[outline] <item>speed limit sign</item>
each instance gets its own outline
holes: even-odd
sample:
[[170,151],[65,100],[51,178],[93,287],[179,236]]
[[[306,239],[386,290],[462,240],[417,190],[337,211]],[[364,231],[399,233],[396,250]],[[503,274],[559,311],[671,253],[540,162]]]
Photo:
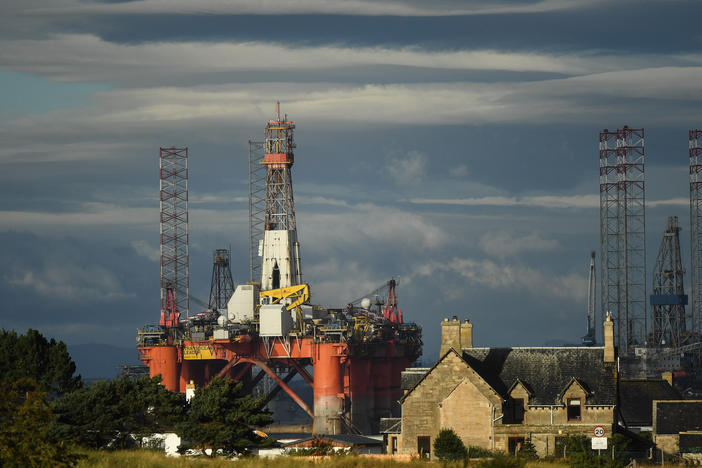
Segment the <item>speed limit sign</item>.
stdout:
[[597,437],[604,437],[606,432],[605,433],[605,428],[602,426],[595,426],[593,432],[594,436]]

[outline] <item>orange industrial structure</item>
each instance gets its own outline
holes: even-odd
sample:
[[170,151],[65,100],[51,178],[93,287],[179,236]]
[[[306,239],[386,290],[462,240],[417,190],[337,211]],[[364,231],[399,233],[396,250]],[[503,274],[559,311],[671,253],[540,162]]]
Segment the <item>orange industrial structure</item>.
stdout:
[[[336,434],[344,432],[378,433],[380,417],[398,416],[401,372],[421,355],[421,328],[414,324],[403,322],[401,311],[397,307],[396,283],[393,279],[386,284],[386,293],[372,305],[368,298],[339,309],[324,309],[309,304],[309,286],[303,283],[290,171],[294,161],[293,122],[281,117],[278,106],[275,119],[266,125],[265,154],[258,163],[266,167],[266,188],[264,230],[258,244],[261,277],[259,281],[237,286],[225,308],[210,308],[205,312],[183,318],[173,304],[189,304],[187,288],[178,288],[179,284],[188,284],[179,276],[189,274],[176,268],[162,269],[162,319],[160,325],[147,327],[139,331],[138,357],[149,367],[151,376],[161,375],[163,385],[170,390],[184,392],[189,383],[204,387],[215,376],[228,376],[243,383],[247,393],[267,374],[277,385],[267,397],[268,402],[282,389],[313,419],[313,433]],[[187,265],[187,245],[187,160],[180,165],[186,170],[162,172],[162,264]],[[312,408],[287,385],[295,375],[300,375],[313,389],[314,399]],[[167,236],[164,261],[164,233],[173,233],[176,241],[185,239],[185,244],[168,250]],[[164,207],[164,200],[176,199],[178,205]],[[164,187],[177,187],[171,195]],[[187,151],[168,151],[187,156]]]

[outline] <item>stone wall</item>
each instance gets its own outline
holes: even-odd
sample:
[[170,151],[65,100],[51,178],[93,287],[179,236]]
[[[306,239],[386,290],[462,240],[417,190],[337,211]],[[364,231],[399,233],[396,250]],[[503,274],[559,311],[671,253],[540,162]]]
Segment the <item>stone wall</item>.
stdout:
[[567,410],[564,405],[554,407],[529,407],[525,415],[524,424],[531,425],[569,425],[584,424],[594,428],[594,425],[612,425],[614,422],[614,408],[610,406],[608,407],[595,407],[583,406],[581,414],[580,422],[568,421],[567,414]]
[[658,449],[663,450],[667,454],[677,454],[679,451],[679,434],[672,435],[655,435],[655,443]]
[[449,353],[405,399],[402,405],[402,432],[400,440],[400,451],[404,454],[417,454],[417,436],[430,436],[433,449],[433,443],[440,430],[447,427],[454,429],[467,445],[478,445],[488,449],[492,448],[492,415],[500,416],[502,412],[502,399],[456,353]]
[[440,405],[440,428],[452,428],[462,440],[466,446],[474,445],[488,449],[492,449],[492,428],[491,423],[493,416],[493,405],[470,379],[466,378],[456,388]]

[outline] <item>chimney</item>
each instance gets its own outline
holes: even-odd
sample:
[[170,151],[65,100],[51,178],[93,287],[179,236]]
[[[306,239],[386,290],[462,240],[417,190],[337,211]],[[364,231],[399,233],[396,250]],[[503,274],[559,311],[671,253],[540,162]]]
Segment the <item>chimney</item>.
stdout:
[[610,315],[608,314],[604,323],[604,362],[606,363],[615,361],[614,336],[614,324],[612,320]]
[[447,317],[441,322],[441,339],[440,358],[444,356],[451,348],[455,349],[459,354],[461,351],[461,323],[455,315],[450,321]]
[[461,344],[462,348],[470,348],[474,347],[472,342],[473,340],[472,331],[473,325],[472,325],[467,318],[461,325]]

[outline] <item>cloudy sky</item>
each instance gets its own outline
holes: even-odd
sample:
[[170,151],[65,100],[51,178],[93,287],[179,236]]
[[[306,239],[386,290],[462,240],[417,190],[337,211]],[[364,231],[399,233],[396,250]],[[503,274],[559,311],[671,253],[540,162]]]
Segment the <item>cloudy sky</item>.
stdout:
[[667,215],[680,216],[684,259],[688,260],[687,130],[702,126],[702,38],[699,27],[702,2],[666,0],[494,0],[490,1],[350,0],[134,0],[4,0],[0,22],[0,327],[24,331],[30,326],[72,344],[95,343],[132,347],[138,326],[159,321],[158,147],[190,146],[191,292],[207,300],[213,249],[231,246],[235,281],[248,281],[247,140],[260,138],[277,102],[296,124],[297,153],[293,173],[304,273],[316,303],[340,307],[393,277],[400,277],[399,300],[406,318],[424,326],[426,362],[438,354],[439,320],[454,315],[472,319],[476,345],[540,345],[555,339],[576,342],[584,335],[589,251],[599,250],[598,131],[625,125],[646,128],[647,241],[650,275]]

